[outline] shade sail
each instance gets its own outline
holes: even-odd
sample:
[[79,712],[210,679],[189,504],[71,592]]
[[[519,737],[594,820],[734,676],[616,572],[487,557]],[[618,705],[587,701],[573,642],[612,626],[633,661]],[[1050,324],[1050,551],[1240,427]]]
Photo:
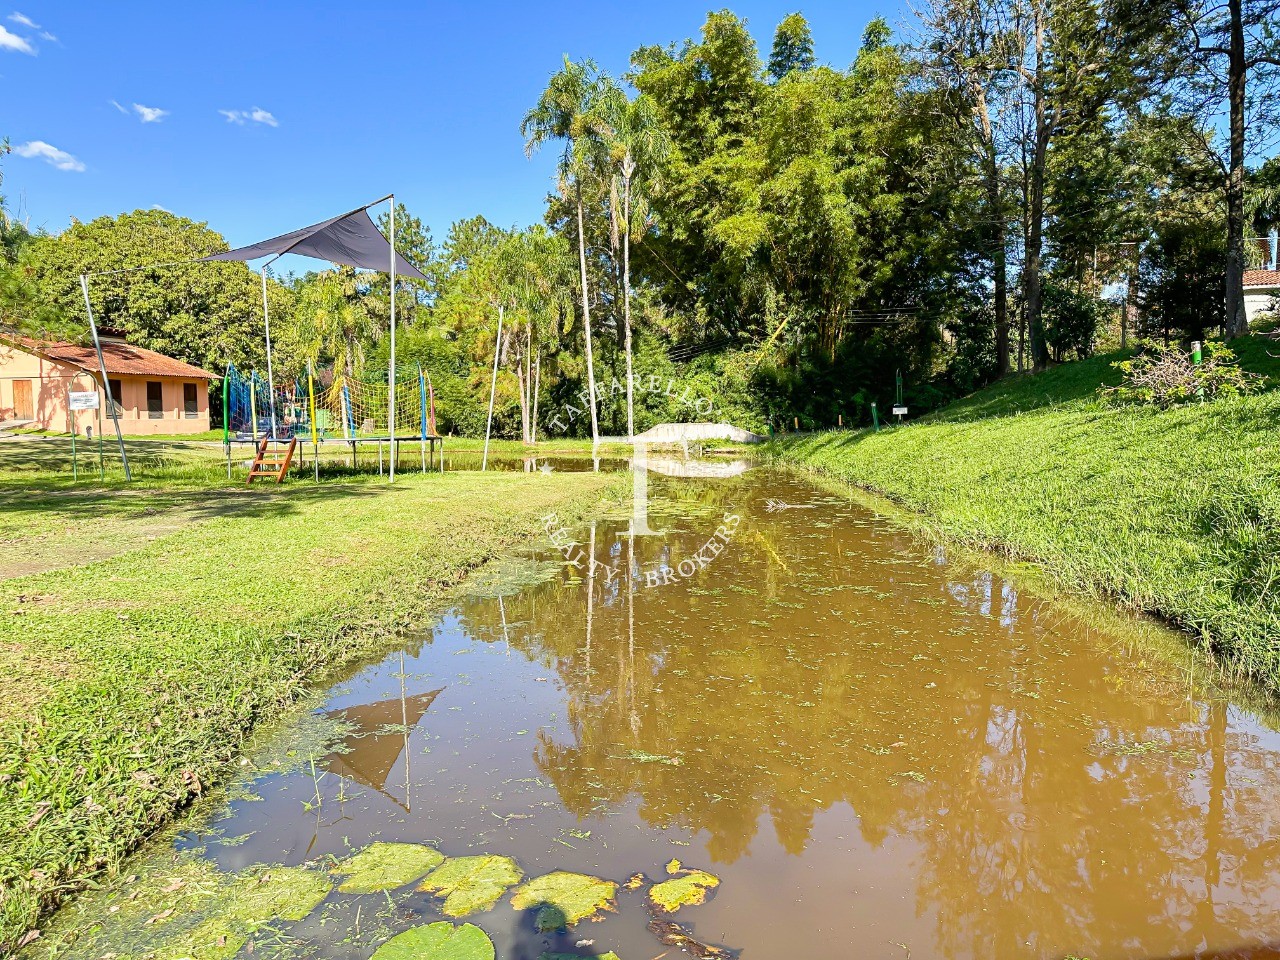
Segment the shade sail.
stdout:
[[[271,239],[203,258],[202,261],[250,261],[264,257],[288,253],[311,257],[337,264],[389,272],[391,246],[373,222],[365,208]],[[426,276],[397,253],[396,258],[396,275],[425,280]]]

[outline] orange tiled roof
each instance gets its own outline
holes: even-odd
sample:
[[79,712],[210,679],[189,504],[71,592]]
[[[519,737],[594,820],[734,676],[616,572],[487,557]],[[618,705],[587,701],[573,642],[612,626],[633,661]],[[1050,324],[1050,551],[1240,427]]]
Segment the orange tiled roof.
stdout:
[[[217,379],[216,375],[198,367],[157,352],[118,341],[103,340],[101,344],[105,368],[109,374],[143,376],[180,377],[191,379]],[[16,338],[19,348],[38,353],[52,360],[91,371],[98,370],[98,361],[93,347],[73,343],[37,341],[27,338]]]
[[1247,287],[1280,287],[1280,270],[1246,270],[1244,274],[1243,285]]

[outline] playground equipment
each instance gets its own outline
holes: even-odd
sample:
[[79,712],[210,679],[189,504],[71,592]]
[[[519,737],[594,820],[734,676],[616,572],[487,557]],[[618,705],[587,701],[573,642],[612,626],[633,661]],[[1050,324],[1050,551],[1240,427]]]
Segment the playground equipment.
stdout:
[[264,437],[258,446],[257,453],[249,471],[246,485],[252,485],[254,479],[261,477],[274,477],[276,484],[281,483],[287,474],[295,453],[298,442],[296,437],[292,438],[286,448],[282,457],[267,460],[270,437]]
[[[317,480],[322,449],[330,444],[344,444],[349,448],[352,468],[358,466],[360,446],[377,445],[380,473],[400,463],[403,443],[418,441],[421,471],[438,466],[443,471],[443,439],[437,432],[434,388],[428,374],[419,365],[411,375],[401,371],[390,392],[384,384],[323,370],[318,378],[309,365],[304,376],[275,386],[252,369],[247,376],[231,365],[223,381],[224,441],[230,478],[234,443],[252,443],[259,451],[259,459],[267,455],[269,446],[311,444],[313,457],[313,470]],[[256,460],[250,469],[251,476],[259,465]],[[292,455],[271,462],[276,466]],[[388,455],[384,462],[384,444]]]
[[[250,261],[268,258],[262,266],[263,315],[267,365],[266,389],[268,433],[271,442],[280,441],[279,433],[267,293],[266,266],[288,253],[344,265],[389,273],[390,333],[386,410],[383,420],[391,453],[388,478],[393,483],[398,452],[396,400],[396,274],[426,280],[424,275],[395,251],[395,196],[391,194],[338,216],[265,241],[189,261],[163,263],[82,274],[80,282],[101,375],[101,382],[114,425],[127,481],[132,479],[127,455],[103,358],[89,292],[88,278],[144,270],[184,266],[217,261]],[[389,201],[389,237],[384,237],[367,213],[370,207]],[[255,408],[259,393],[255,385],[249,389],[250,409]],[[224,432],[228,453],[228,471],[230,467],[229,431]],[[256,437],[258,416],[254,409],[252,431]],[[318,432],[313,428],[312,438],[318,452]],[[370,430],[377,430],[375,417]]]

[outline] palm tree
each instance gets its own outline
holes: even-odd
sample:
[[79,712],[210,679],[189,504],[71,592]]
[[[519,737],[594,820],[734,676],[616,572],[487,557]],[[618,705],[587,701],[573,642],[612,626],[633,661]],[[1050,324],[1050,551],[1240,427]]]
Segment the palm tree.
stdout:
[[326,358],[332,359],[335,368],[351,380],[361,371],[365,357],[365,345],[379,340],[383,329],[367,307],[361,286],[363,282],[352,267],[341,267],[315,275],[303,284],[295,311],[293,328],[290,334],[297,342],[295,346],[299,359],[317,364]]
[[583,191],[584,180],[590,179],[598,168],[602,143],[599,107],[602,90],[601,76],[594,62],[588,59],[573,63],[566,57],[561,71],[553,75],[535,107],[523,119],[521,130],[526,139],[526,152],[529,156],[548,140],[562,140],[566,144],[559,162],[561,185],[571,190],[575,199],[578,229],[580,278],[593,443],[598,442],[599,434],[588,286]]
[[659,120],[651,98],[642,94],[630,101],[622,89],[606,80],[606,89],[601,99],[602,113],[607,122],[609,159],[615,171],[611,199],[620,196],[623,258],[624,349],[626,358],[627,386],[627,423],[628,439],[634,436],[632,325],[631,318],[630,251],[632,231],[636,230],[638,241],[642,239],[650,224],[649,202],[659,185],[658,177],[662,162],[670,150],[670,141]]

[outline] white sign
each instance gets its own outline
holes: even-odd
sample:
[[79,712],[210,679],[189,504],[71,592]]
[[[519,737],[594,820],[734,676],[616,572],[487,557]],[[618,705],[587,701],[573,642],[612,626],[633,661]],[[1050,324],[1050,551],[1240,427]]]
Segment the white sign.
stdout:
[[893,415],[900,416],[907,415],[908,411],[908,406],[893,406],[892,411]]
[[71,391],[69,394],[69,410],[95,410],[99,408],[100,402],[98,393],[94,391]]

